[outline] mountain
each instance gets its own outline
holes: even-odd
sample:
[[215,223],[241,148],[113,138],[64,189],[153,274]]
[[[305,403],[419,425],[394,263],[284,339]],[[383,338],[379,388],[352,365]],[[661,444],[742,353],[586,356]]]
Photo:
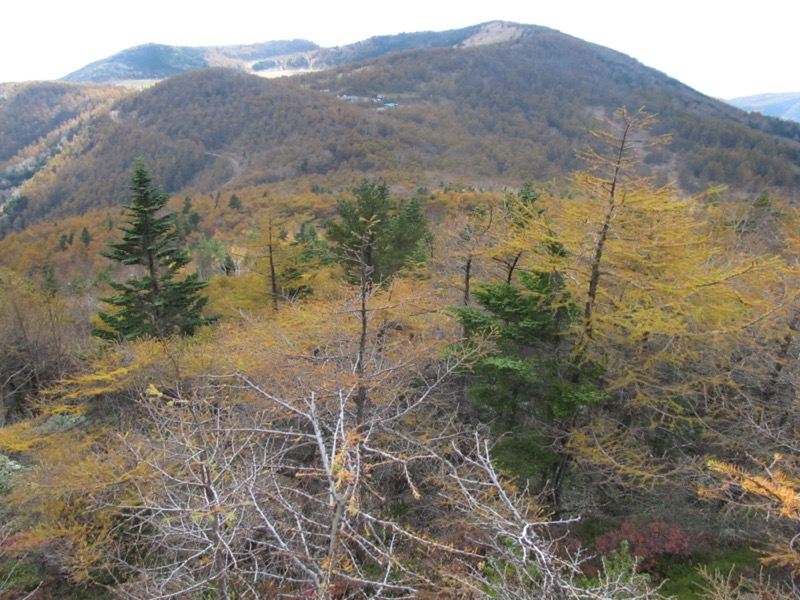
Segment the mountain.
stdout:
[[456,46],[394,53],[366,62],[311,74],[304,79],[320,89],[329,89],[341,97],[366,98],[379,94],[406,107],[398,116],[414,132],[430,151],[421,157],[427,165],[432,157],[469,154],[473,176],[545,179],[576,167],[575,150],[588,141],[587,130],[597,127],[596,117],[610,115],[617,107],[640,108],[658,115],[659,123],[653,133],[672,135],[672,143],[644,160],[655,172],[675,181],[686,191],[698,191],[712,184],[725,184],[750,194],[771,186],[793,190],[798,182],[797,160],[800,131],[795,124],[746,113],[708,97],[624,54],[548,29],[502,23],[485,25],[484,32],[503,30],[502,38],[473,36],[473,43]]
[[[36,85],[19,88],[0,107],[0,123],[35,122],[45,157],[21,185],[6,190],[15,197],[0,216],[0,234],[34,224],[125,202],[132,159],[142,155],[150,165],[155,179],[167,192],[178,194],[212,194],[248,188],[293,190],[324,187],[344,190],[363,177],[381,177],[413,189],[447,186],[503,189],[530,180],[543,183],[557,180],[581,166],[575,152],[593,140],[589,132],[622,105],[634,110],[642,107],[659,117],[653,134],[671,133],[673,142],[643,157],[647,173],[693,194],[712,185],[728,185],[730,194],[753,197],[768,189],[794,198],[800,183],[800,125],[745,112],[701,94],[630,57],[547,28],[496,22],[454,31],[381,37],[338,49],[297,50],[309,60],[308,72],[284,78],[261,78],[238,69],[209,68],[179,73],[141,91],[76,84],[56,84],[78,96],[102,92],[109,100],[73,117],[69,136],[48,134],[48,120],[30,115],[28,105],[13,98],[50,94]],[[150,59],[148,72],[139,66],[139,76],[200,61],[199,53],[156,50],[133,55]],[[31,134],[14,133],[0,179],[29,159]],[[250,59],[257,62],[291,55],[292,43],[280,42],[269,48],[250,47]]]
[[90,64],[64,77],[64,81],[76,83],[112,83],[160,80],[179,73],[217,66],[247,70],[253,65],[284,64],[289,61],[296,55],[302,55],[318,48],[315,44],[301,40],[279,41],[250,45],[199,47],[182,47],[157,44],[147,44],[124,50],[110,57]]
[[488,39],[499,41],[520,34],[517,25],[498,22],[442,32],[422,32],[385,36],[377,36],[353,44],[331,48],[322,48],[311,42],[303,40],[277,41],[248,45],[197,47],[182,47],[157,44],[147,44],[124,50],[110,57],[94,62],[64,77],[64,81],[76,83],[130,84],[137,81],[161,80],[176,74],[211,67],[225,67],[268,76],[326,69],[405,50],[465,45]]
[[755,111],[764,115],[796,121],[800,121],[800,92],[794,93],[771,93],[735,98],[727,101],[731,104],[743,110],[750,111]]

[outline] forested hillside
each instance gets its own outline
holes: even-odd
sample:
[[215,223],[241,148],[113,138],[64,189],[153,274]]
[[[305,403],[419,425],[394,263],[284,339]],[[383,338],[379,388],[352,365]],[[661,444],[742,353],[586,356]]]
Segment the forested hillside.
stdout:
[[407,118],[425,124],[417,131],[434,151],[451,154],[460,144],[480,150],[472,156],[478,170],[511,178],[548,179],[557,168],[561,173],[574,167],[575,149],[585,142],[594,117],[605,114],[619,106],[644,107],[659,117],[658,133],[671,133],[673,143],[645,159],[655,173],[663,174],[689,191],[720,183],[757,192],[762,186],[795,186],[799,131],[794,124],[745,114],[702,95],[622,54],[549,30],[533,30],[510,42],[430,51],[412,51],[385,57],[360,69],[342,69],[311,76],[316,86],[359,97],[370,97],[379,94],[410,104]]
[[[0,270],[0,598],[363,599],[417,598],[692,599],[790,598],[800,595],[797,532],[800,491],[798,305],[798,125],[744,113],[712,100],[624,56],[542,28],[480,27],[456,45],[432,44],[429,33],[367,43],[388,52],[331,70],[271,81],[222,67],[175,75],[143,91],[38,84],[7,90],[0,117],[8,122]],[[34,158],[24,177],[9,176]]]
[[101,107],[122,96],[121,90],[77,87],[58,83],[42,83],[30,85],[8,85],[0,87],[0,204],[6,220],[27,207],[27,199],[17,193],[18,188],[51,161],[72,141],[82,122],[89,118]]
[[[624,55],[546,29],[531,28],[510,39],[467,46],[414,49],[301,77],[267,80],[221,68],[177,75],[149,89],[130,95],[96,116],[79,119],[69,149],[19,189],[26,205],[4,213],[0,226],[4,232],[21,229],[35,222],[120,204],[126,175],[134,156],[149,156],[167,192],[203,193],[287,182],[295,190],[323,182],[350,185],[360,177],[381,175],[413,187],[467,186],[496,189],[526,181],[550,181],[578,167],[574,153],[587,141],[597,119],[621,106],[645,107],[660,117],[656,133],[671,133],[673,142],[642,157],[650,173],[693,193],[712,185],[728,185],[732,195],[757,194],[770,188],[793,198],[798,181],[797,162],[800,155],[800,125],[744,113],[702,95]],[[11,119],[24,108],[4,107]]]

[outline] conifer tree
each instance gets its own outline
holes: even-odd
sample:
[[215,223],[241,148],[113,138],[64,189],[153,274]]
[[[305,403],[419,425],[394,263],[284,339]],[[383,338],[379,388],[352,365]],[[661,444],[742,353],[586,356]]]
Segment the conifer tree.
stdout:
[[327,224],[326,232],[327,240],[333,244],[333,251],[343,262],[348,275],[353,282],[359,281],[362,267],[368,268],[370,282],[377,283],[385,281],[408,264],[421,258],[421,250],[430,237],[426,219],[418,198],[398,206],[390,199],[387,183],[364,180],[353,191],[355,200],[341,199],[337,205],[338,220]]
[[174,334],[193,335],[198,327],[212,323],[218,317],[204,317],[202,311],[208,299],[199,293],[207,285],[195,273],[178,280],[179,271],[190,262],[189,254],[175,245],[178,235],[174,212],[158,215],[166,205],[168,196],[152,186],[151,177],[145,164],[141,159],[136,159],[130,187],[132,198],[130,205],[126,205],[127,217],[124,225],[120,226],[123,241],[109,243],[110,250],[100,254],[122,265],[136,267],[138,272],[121,283],[111,282],[115,295],[101,299],[116,310],[99,313],[99,317],[107,327],[93,332],[97,336],[109,339],[133,339],[145,337],[162,337]]
[[88,247],[89,243],[92,241],[92,237],[87,228],[85,227],[84,227],[81,232],[80,239],[83,244]]
[[[527,249],[546,269],[519,268],[522,251],[518,250],[502,263],[506,271],[504,283],[480,284],[472,293],[479,306],[461,306],[453,309],[468,338],[476,337],[494,342],[494,349],[476,356],[469,365],[475,381],[469,392],[482,417],[490,419],[494,430],[501,438],[494,448],[494,455],[502,467],[515,475],[529,477],[553,510],[560,510],[562,490],[571,456],[565,447],[567,434],[590,404],[601,402],[606,397],[597,384],[598,370],[590,363],[582,364],[572,358],[569,338],[579,316],[578,307],[566,286],[562,265],[570,258],[561,242],[547,234],[541,242]],[[538,194],[526,183],[517,195],[506,199],[506,208],[510,223],[522,227],[535,220],[547,230],[546,210],[537,206]],[[517,274],[515,285],[510,282],[514,270]]]

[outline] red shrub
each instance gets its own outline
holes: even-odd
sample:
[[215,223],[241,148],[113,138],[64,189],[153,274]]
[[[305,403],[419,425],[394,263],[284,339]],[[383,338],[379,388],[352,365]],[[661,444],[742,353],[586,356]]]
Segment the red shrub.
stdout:
[[619,548],[623,540],[627,540],[629,548],[631,554],[642,559],[638,567],[640,571],[651,571],[659,558],[667,556],[684,557],[690,556],[700,541],[697,537],[688,533],[679,526],[669,525],[663,522],[639,523],[626,522],[617,530],[611,531],[597,538],[595,545],[597,553],[602,556],[609,557],[613,551]]

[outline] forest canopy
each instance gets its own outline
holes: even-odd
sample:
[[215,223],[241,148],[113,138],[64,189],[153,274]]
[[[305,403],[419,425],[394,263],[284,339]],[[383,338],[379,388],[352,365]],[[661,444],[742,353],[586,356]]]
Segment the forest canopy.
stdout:
[[[584,168],[550,189],[529,183],[506,193],[417,189],[405,200],[384,180],[364,179],[335,199],[320,187],[293,205],[259,192],[167,199],[142,161],[135,164],[126,209],[49,239],[62,265],[92,269],[99,251],[109,281],[65,280],[51,263],[32,282],[5,270],[0,275],[3,404],[0,433],[4,592],[22,593],[32,577],[45,593],[80,587],[96,597],[333,598],[467,597],[536,598],[656,598],[674,595],[673,565],[724,564],[726,577],[693,575],[711,598],[732,597],[744,586],[778,597],[795,594],[798,459],[793,434],[800,418],[796,394],[797,250],[796,209],[776,196],[721,202],[719,188],[691,197],[649,175],[640,161],[664,143],[649,112],[621,109],[605,121],[580,156]],[[99,313],[110,339],[93,338],[98,298],[118,298],[119,312]],[[147,302],[155,288],[170,292],[150,305],[166,315],[164,325],[148,331]],[[758,559],[740,559],[753,544],[763,553],[769,579],[757,575]]]

